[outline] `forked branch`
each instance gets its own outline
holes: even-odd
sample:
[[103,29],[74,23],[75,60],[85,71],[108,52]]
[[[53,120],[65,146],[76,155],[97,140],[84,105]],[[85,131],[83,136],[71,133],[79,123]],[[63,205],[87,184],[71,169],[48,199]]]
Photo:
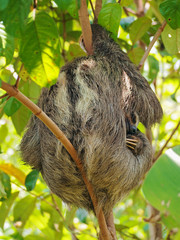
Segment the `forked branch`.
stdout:
[[140,62],[138,68],[141,69],[144,64],[144,63],[150,52],[153,46],[161,34],[165,27],[167,23],[168,22],[164,21],[161,26],[160,26],[158,30],[154,36],[147,49],[145,52],[145,53]]

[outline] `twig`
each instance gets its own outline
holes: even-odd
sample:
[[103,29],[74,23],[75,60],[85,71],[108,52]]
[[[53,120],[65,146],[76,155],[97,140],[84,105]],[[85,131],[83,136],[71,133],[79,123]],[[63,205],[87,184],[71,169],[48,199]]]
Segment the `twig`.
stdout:
[[36,9],[37,8],[37,4],[38,0],[34,0],[34,3],[33,8]]
[[137,11],[136,15],[139,17],[145,16],[144,15],[144,10],[143,1],[141,0],[135,0],[135,3],[137,7]]
[[139,64],[138,68],[141,69],[143,65],[151,50],[154,44],[157,40],[163,31],[167,23],[168,22],[164,21],[161,26],[160,26],[158,30],[154,36],[154,37],[150,43],[146,51]]
[[4,95],[0,96],[0,99],[2,99],[8,96],[8,94],[6,92]]
[[[59,214],[63,220],[64,223],[65,221],[65,219],[61,212],[55,199],[53,193],[51,193],[51,197],[54,204],[56,210]],[[78,240],[74,232],[74,231],[73,227],[69,225],[68,228],[69,232],[70,231],[72,235],[72,237],[74,240]]]
[[102,0],[96,0],[95,7],[95,14],[94,23],[97,23],[98,21],[98,16],[101,10],[102,6]]
[[19,71],[18,77],[14,86],[17,88],[19,87],[20,77],[20,73],[22,70],[24,66],[24,64],[22,64]]
[[93,4],[91,0],[89,0],[91,7],[92,10],[94,15],[94,19],[96,19],[95,9],[94,8]]
[[126,7],[123,7],[124,11],[128,17],[130,12],[132,14],[136,16],[137,16],[137,13],[131,9]]
[[167,146],[169,142],[175,133],[178,129],[180,125],[180,119],[177,125],[173,130],[171,134],[166,142],[160,150],[156,155],[153,160],[154,163],[158,158],[159,158],[163,151]]
[[154,217],[157,216],[157,219],[153,219],[156,220],[155,222],[151,223],[151,220],[149,223],[149,229],[150,239],[162,239],[162,224],[157,222],[159,220],[160,212],[152,206],[150,204],[148,207],[148,212],[150,213],[150,217],[149,219],[153,218],[152,217],[156,218]]
[[81,5],[80,9],[78,13],[79,13],[79,18],[82,30],[82,33],[85,46],[86,50],[89,55],[91,55],[93,54],[92,41],[92,33],[90,24],[89,19],[88,11],[87,9],[86,0],[81,0]]
[[53,194],[54,193],[51,193],[51,197],[54,204],[56,210],[59,214],[63,220],[64,221],[65,221],[64,217],[61,212],[54,197]]

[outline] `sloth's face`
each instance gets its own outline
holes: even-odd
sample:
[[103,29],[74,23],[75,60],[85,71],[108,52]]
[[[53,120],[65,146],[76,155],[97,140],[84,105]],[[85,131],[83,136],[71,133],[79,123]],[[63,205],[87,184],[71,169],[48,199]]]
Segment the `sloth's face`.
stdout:
[[137,127],[139,123],[139,118],[137,113],[136,112],[132,112],[131,114],[126,115],[126,130],[128,134],[133,134],[137,132]]

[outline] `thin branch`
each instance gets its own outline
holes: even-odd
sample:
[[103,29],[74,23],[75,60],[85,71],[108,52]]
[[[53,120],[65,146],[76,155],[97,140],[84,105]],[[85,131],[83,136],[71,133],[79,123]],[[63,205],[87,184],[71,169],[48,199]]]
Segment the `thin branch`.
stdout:
[[16,81],[15,86],[17,89],[19,87],[20,77],[20,73],[22,70],[24,66],[24,64],[22,64],[19,71],[18,77]]
[[36,9],[37,8],[37,4],[38,0],[34,0],[33,8]]
[[163,31],[167,23],[168,22],[164,21],[154,36],[154,37],[150,43],[146,51],[139,64],[138,68],[141,69],[144,64],[144,63],[150,52],[154,44],[157,40]]
[[86,174],[81,161],[79,158],[77,153],[75,149],[68,139],[66,137],[64,134],[52,120],[35,104],[31,101],[16,88],[16,87],[2,81],[2,85],[1,88],[7,92],[9,96],[13,96],[17,99],[24,105],[32,111],[50,130],[56,137],[64,146],[75,162],[81,174],[83,179],[91,198],[97,218],[98,218],[99,226],[104,240],[109,240],[109,231],[108,231],[104,215],[102,209],[98,209],[98,203],[91,184],[89,182],[86,177]]
[[95,10],[93,5],[92,0],[89,0],[91,7],[92,10],[94,15],[94,19],[96,19],[96,17]]
[[154,163],[158,158],[159,158],[163,151],[167,146],[169,142],[172,138],[175,133],[178,129],[180,125],[180,119],[177,125],[173,130],[171,134],[166,142],[160,150],[156,155],[153,160]]
[[86,0],[81,0],[81,6],[79,12],[78,10],[80,23],[81,25],[83,38],[85,46],[86,49],[88,54],[91,55],[93,54],[92,41],[92,33],[90,24],[89,20],[89,16],[87,8]]
[[102,6],[102,0],[96,0],[95,7],[95,14],[94,23],[97,23],[98,21],[98,16],[101,10]]
[[135,0],[135,3],[137,7],[137,14],[135,14],[139,17],[145,16],[144,15],[144,9],[143,0]]
[[0,99],[2,99],[8,96],[9,96],[6,92],[4,95],[0,96]]
[[59,214],[65,223],[65,221],[64,216],[62,214],[59,208],[55,199],[53,195],[53,193],[51,193],[51,197],[54,204],[54,206],[56,210]]
[[123,7],[124,11],[128,17],[130,12],[132,14],[136,16],[137,16],[137,13],[131,9],[126,7]]

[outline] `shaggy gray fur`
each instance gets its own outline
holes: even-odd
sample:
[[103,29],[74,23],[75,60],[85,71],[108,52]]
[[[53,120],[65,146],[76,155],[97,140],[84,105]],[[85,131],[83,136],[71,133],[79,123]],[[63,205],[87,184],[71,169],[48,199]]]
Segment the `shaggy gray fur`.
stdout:
[[[83,57],[76,59],[62,68],[59,78],[56,84],[49,89],[43,89],[38,104],[41,109],[54,121],[65,134],[76,149],[83,163],[87,176],[93,187],[100,206],[102,206],[106,215],[108,215],[114,205],[132,189],[136,186],[150,167],[152,162],[152,149],[146,137],[139,131],[133,135],[139,142],[136,147],[138,151],[134,152],[126,147],[126,133],[125,114],[133,112],[137,113],[141,122],[147,127],[149,127],[156,122],[159,122],[162,116],[162,110],[158,100],[145,79],[131,62],[126,55],[103,28],[98,25],[92,25],[94,56]],[[42,122],[33,115],[21,143],[22,159],[36,169],[40,170],[44,179],[52,191],[60,197],[64,202],[88,209],[93,209],[92,204],[84,183],[75,163],[62,145]]]

